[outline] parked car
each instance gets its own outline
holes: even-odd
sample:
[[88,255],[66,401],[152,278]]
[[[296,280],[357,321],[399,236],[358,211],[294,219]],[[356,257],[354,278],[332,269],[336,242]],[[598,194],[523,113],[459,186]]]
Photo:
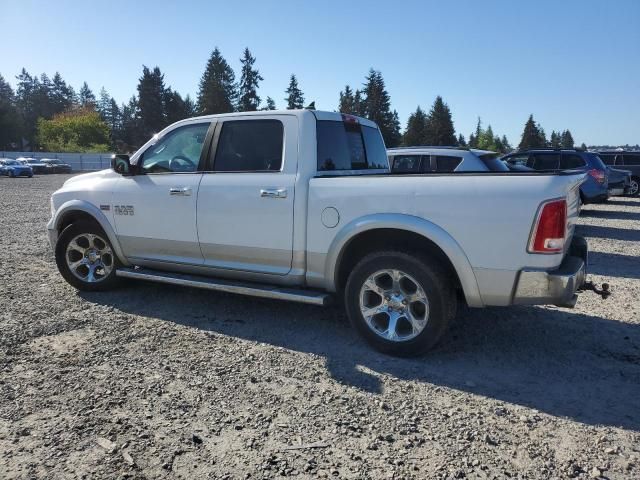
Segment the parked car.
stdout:
[[50,159],[44,158],[40,161],[45,164],[47,168],[47,173],[72,173],[72,168],[70,164],[65,163],[58,159]]
[[78,290],[110,290],[122,277],[321,305],[341,296],[353,327],[375,348],[396,355],[416,355],[434,346],[456,313],[458,291],[470,307],[543,304],[572,307],[585,280],[586,242],[573,234],[579,208],[579,186],[587,175],[579,171],[458,173],[433,175],[391,175],[383,139],[376,124],[366,119],[334,112],[292,110],[232,113],[187,119],[170,125],[132,155],[114,155],[111,169],[72,177],[52,197],[48,233],[61,276]]
[[27,165],[25,165],[18,161],[13,159],[7,158],[2,158],[0,161],[0,174],[3,175],[12,177],[25,176],[30,178],[33,177],[33,172],[31,168]]
[[500,171],[508,171],[508,167],[501,161],[498,154],[491,151],[454,147],[432,146],[420,146],[414,147],[391,148],[387,151],[392,173],[422,173],[433,172],[437,173],[464,172]]
[[636,151],[602,151],[597,153],[606,165],[622,168],[631,172],[631,176],[630,187],[628,193],[629,195],[636,196],[640,194],[640,152]]
[[580,187],[580,199],[583,204],[604,202],[609,198],[608,183],[608,171],[601,159],[595,153],[572,149],[538,149],[534,150],[522,151],[506,155],[502,158],[510,165],[522,165],[540,171],[576,170],[588,174],[586,180]]
[[619,196],[628,195],[631,190],[631,184],[632,172],[628,170],[617,169],[607,166],[609,195],[612,196]]
[[33,173],[38,174],[42,174],[47,173],[47,166],[39,160],[31,157],[21,157],[17,159],[17,160],[28,165],[32,168]]

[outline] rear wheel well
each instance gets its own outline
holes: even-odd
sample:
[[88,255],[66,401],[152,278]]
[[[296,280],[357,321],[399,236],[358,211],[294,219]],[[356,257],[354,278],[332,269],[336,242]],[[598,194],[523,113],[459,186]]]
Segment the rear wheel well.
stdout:
[[349,274],[360,260],[372,252],[393,250],[420,254],[427,259],[437,262],[451,277],[455,289],[461,289],[461,284],[457,273],[450,260],[440,247],[426,237],[410,231],[404,230],[380,228],[360,233],[350,240],[342,252],[336,274],[336,289],[340,292],[344,290]]

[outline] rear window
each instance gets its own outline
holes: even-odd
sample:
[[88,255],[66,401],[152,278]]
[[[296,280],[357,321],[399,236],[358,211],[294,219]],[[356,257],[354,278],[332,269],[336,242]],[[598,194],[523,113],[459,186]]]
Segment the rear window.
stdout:
[[489,171],[509,171],[509,168],[505,164],[499,157],[498,153],[488,153],[484,154],[478,155],[481,161],[485,164]]
[[560,159],[560,155],[556,153],[534,153],[530,156],[528,166],[537,170],[554,170],[559,168]]
[[345,122],[325,120],[319,120],[317,124],[317,151],[318,171],[351,170],[388,169],[388,163],[385,146],[380,133],[378,129],[361,125],[355,122]]
[[560,166],[561,169],[573,169],[580,168],[585,166],[585,162],[581,156],[577,154],[572,154],[566,153],[562,154]]
[[392,171],[395,173],[419,173],[421,165],[421,156],[417,155],[398,155],[393,157],[392,164]]
[[458,166],[462,161],[462,157],[452,156],[435,156],[436,164],[436,172],[453,172]]

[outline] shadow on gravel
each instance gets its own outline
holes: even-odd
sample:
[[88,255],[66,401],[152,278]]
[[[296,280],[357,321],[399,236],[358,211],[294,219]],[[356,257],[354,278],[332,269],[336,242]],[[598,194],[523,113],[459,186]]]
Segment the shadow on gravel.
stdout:
[[576,233],[583,236],[626,241],[640,241],[640,230],[624,229],[620,228],[590,225],[576,225]]
[[[96,294],[80,293],[86,301],[110,306],[127,313],[155,318],[206,331],[325,357],[327,371],[335,381],[367,392],[380,393],[383,388],[381,376],[389,375],[405,381],[425,383],[480,395],[537,409],[555,416],[566,417],[588,424],[617,426],[640,431],[640,326],[561,310],[532,307],[493,308],[481,310],[462,309],[457,319],[437,350],[420,359],[398,359],[377,353],[361,342],[350,328],[341,309],[316,307],[188,289],[177,289],[165,286],[131,283],[127,290]],[[212,366],[216,354],[212,343]]]
[[623,220],[640,221],[640,208],[637,212],[624,211],[606,210],[582,210],[580,216],[590,218],[597,218],[617,220]]
[[629,199],[628,200],[616,198],[615,199],[611,199],[606,203],[609,205],[630,206],[635,206],[640,207],[640,197],[634,197],[638,199],[636,201]]
[[[636,256],[613,253],[608,253],[589,251],[589,258],[588,272],[593,274],[634,279],[640,279],[640,259]],[[612,286],[615,288],[615,282]]]

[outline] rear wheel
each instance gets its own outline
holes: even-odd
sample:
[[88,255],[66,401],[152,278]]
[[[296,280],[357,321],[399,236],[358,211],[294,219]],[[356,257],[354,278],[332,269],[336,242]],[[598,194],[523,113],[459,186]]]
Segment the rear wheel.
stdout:
[[55,255],[58,268],[65,280],[77,289],[87,291],[98,291],[111,289],[115,286],[118,280],[116,276],[117,259],[105,233],[95,222],[81,221],[70,225],[63,230],[57,242]]
[[636,177],[632,177],[631,179],[630,186],[628,194],[630,196],[637,196],[640,192],[640,178]]
[[450,320],[455,316],[456,300],[452,279],[440,265],[426,258],[401,252],[390,251],[370,254],[364,258],[356,265],[348,279],[345,291],[345,303],[351,324],[373,347],[383,352],[399,356],[415,356],[424,353],[435,345],[445,331]]

